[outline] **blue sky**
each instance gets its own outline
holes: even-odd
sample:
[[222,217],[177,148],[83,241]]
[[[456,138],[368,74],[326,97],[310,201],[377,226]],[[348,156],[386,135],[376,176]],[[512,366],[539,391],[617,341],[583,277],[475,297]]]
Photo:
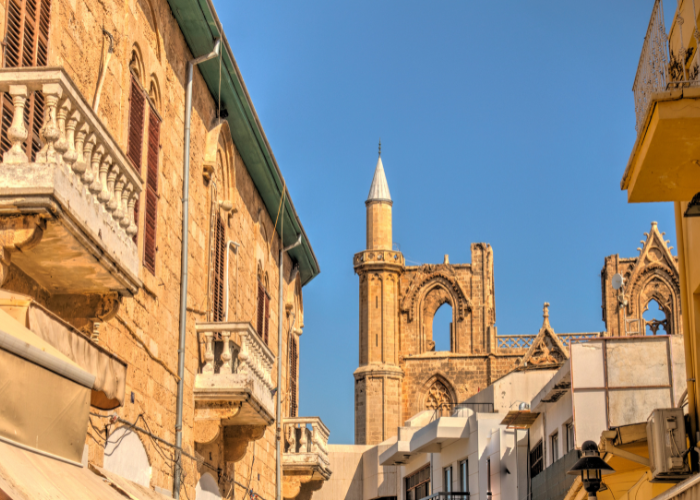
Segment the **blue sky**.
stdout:
[[[343,1],[217,0],[215,4],[257,110],[321,266],[322,273],[304,289],[305,327],[301,342],[300,415],[320,415],[331,430],[331,443],[354,442],[354,372],[358,363],[358,278],[353,274],[352,255],[365,247],[365,201],[376,163],[378,138],[382,139],[384,165],[394,203],[394,240],[411,263],[438,263],[449,253],[451,263],[469,262],[471,242],[489,242],[494,248],[497,323],[499,334],[534,334],[540,328],[543,302],[551,302],[551,324],[557,332],[602,331],[600,273],[605,255],[636,256],[639,241],[655,219],[675,247],[674,213],[672,204],[629,205],[619,184],[635,139],[632,85],[654,0],[630,0],[575,2],[547,1]],[[668,27],[676,3],[666,0]]]

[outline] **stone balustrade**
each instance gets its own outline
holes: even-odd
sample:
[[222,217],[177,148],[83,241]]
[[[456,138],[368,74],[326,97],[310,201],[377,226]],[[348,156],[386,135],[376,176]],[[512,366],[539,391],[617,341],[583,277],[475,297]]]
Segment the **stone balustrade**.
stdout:
[[3,155],[3,165],[24,164],[30,162],[22,147],[28,136],[24,121],[24,109],[31,92],[41,91],[45,99],[44,122],[40,132],[42,147],[35,158],[38,164],[56,163],[80,181],[93,198],[117,223],[127,236],[132,237],[137,231],[134,208],[142,190],[142,182],[137,172],[85,99],[62,69],[39,68],[0,70],[0,91],[6,92],[11,96],[14,106],[14,116],[7,135],[13,147]]
[[[234,420],[242,425],[270,425],[274,419],[274,411],[272,369],[276,358],[249,323],[198,323],[195,328],[203,337],[204,361],[195,381],[195,407],[203,410],[209,406],[223,402],[240,402],[242,406]],[[216,348],[218,343],[222,349]],[[216,352],[220,352],[217,359]]]
[[313,476],[318,480],[327,480],[331,474],[328,452],[328,441],[330,432],[319,417],[288,417],[283,420],[283,433],[286,441],[285,452],[283,458],[283,467],[286,473],[298,473],[302,472],[309,476]]
[[[40,283],[50,282],[50,289],[69,293],[114,290],[131,294],[140,288],[138,250],[133,238],[137,231],[134,209],[139,200],[143,183],[141,177],[95,112],[63,69],[59,68],[8,68],[0,70],[0,90],[11,97],[14,107],[13,121],[6,135],[12,146],[3,156],[0,168],[0,213],[4,218],[39,214],[42,223],[59,221],[63,228],[48,228],[56,247],[44,246],[32,255],[17,252],[17,265]],[[42,146],[33,162],[27,157],[23,144],[28,138],[24,114],[27,101],[33,92],[42,92],[44,103],[44,121],[40,131]],[[63,257],[76,265],[61,272],[50,263],[51,259],[60,263]]]

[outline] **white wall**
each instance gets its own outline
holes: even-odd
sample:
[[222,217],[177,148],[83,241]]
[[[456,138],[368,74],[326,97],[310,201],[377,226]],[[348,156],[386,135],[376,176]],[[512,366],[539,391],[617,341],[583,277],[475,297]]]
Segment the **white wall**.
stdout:
[[324,483],[321,489],[313,494],[314,500],[363,500],[363,466],[362,462],[363,454],[372,447],[365,445],[328,445],[328,451],[329,459],[331,464],[332,474],[329,480]]
[[137,434],[131,430],[125,427],[121,427],[111,434],[105,446],[104,459],[104,468],[140,485],[150,488],[150,483],[152,471],[145,448]]

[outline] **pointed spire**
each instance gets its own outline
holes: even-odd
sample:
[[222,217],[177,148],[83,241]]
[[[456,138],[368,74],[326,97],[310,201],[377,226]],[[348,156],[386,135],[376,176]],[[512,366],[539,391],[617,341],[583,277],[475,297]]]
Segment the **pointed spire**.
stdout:
[[[381,156],[379,156],[376,167],[372,183],[367,200],[367,202],[374,201],[385,201],[392,202],[382,162]],[[380,144],[380,155],[381,153],[381,142]]]

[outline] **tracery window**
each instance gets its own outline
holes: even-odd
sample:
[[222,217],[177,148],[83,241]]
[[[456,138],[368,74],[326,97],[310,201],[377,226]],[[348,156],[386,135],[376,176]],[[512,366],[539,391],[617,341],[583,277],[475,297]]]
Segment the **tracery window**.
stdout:
[[425,398],[425,408],[429,410],[435,410],[441,416],[449,416],[452,411],[452,399],[446,386],[441,381],[436,380],[429,389]]

